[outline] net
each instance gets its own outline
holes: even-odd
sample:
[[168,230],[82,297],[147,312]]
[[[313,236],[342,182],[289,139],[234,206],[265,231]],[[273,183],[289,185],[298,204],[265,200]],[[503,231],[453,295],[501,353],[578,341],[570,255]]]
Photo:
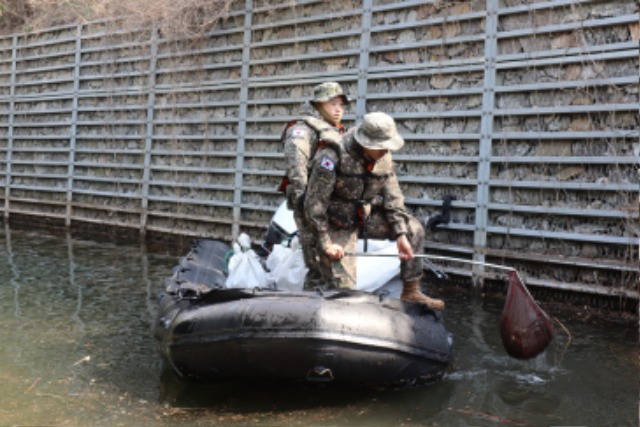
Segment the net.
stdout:
[[500,322],[500,332],[505,349],[510,356],[520,359],[530,359],[541,353],[548,345],[555,334],[552,321],[547,315],[536,303],[516,271],[509,271],[509,285],[505,304]]

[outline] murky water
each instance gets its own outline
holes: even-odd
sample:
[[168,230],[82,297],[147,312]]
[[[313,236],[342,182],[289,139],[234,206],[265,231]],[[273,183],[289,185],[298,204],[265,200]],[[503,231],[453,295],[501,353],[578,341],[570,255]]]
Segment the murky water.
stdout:
[[502,306],[500,301],[489,302],[458,292],[443,295],[447,301],[446,322],[456,337],[454,368],[441,383],[417,389],[385,391],[340,387],[313,387],[295,384],[225,383],[213,385],[184,384],[162,368],[151,333],[157,293],[162,289],[162,281],[182,253],[177,250],[147,250],[144,245],[118,245],[4,228],[0,234],[0,425],[109,426],[199,426],[203,425],[260,426],[638,426],[638,328],[611,324],[586,324],[555,313],[571,333],[571,340],[562,330],[546,352],[534,360],[524,362],[511,359],[503,352],[497,325]]

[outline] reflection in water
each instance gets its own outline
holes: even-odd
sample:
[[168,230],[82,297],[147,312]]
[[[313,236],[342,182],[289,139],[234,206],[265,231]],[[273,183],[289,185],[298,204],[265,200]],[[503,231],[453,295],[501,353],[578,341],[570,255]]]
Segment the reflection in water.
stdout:
[[82,308],[82,300],[83,292],[82,285],[76,282],[75,275],[75,270],[76,266],[74,261],[73,248],[73,240],[68,232],[66,238],[68,256],[69,278],[69,283],[72,288],[77,288],[77,300],[76,309],[72,317],[77,325],[77,330],[80,335],[83,335],[85,330],[85,325],[80,315]]
[[7,252],[6,256],[10,269],[9,281],[11,286],[14,290],[14,314],[17,319],[20,315],[19,306],[20,280],[20,275],[18,270],[14,262],[13,257],[14,257],[11,242],[11,235],[10,230],[8,224],[5,224],[5,231]]
[[385,391],[358,388],[276,383],[227,382],[211,385],[185,384],[161,366],[151,332],[157,297],[164,279],[183,252],[149,247],[144,244],[119,244],[4,228],[0,254],[0,313],[0,425],[172,426],[223,425],[294,425],[371,426],[408,425],[451,426],[547,426],[551,425],[636,426],[638,422],[637,381],[637,329],[614,325],[589,324],[562,319],[574,338],[570,346],[561,331],[545,354],[526,362],[510,359],[502,349],[498,328],[502,301],[483,300],[460,292],[441,292],[447,303],[444,319],[455,336],[455,364],[442,383],[417,389]]

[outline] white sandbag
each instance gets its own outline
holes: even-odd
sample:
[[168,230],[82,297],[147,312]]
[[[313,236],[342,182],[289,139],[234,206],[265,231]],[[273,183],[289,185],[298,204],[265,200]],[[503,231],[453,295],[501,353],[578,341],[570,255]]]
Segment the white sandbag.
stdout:
[[305,264],[302,250],[297,237],[290,242],[290,247],[276,244],[273,251],[269,256],[267,260],[267,268],[271,269],[270,278],[270,282],[275,283],[278,289],[289,291],[301,291],[303,288],[304,280],[308,270]]
[[[400,274],[400,259],[397,257],[382,257],[368,256],[366,257],[358,257],[356,265],[357,270],[356,289],[368,292],[374,292]],[[374,254],[393,254],[398,255],[397,245],[395,241],[385,240],[368,240],[368,244],[367,253]],[[363,241],[359,239],[358,244],[358,252],[363,252],[364,248]]]
[[268,283],[268,276],[262,265],[258,256],[250,247],[250,238],[243,232],[238,239],[238,242],[233,244],[234,253],[229,260],[228,269],[229,274],[225,283],[226,288],[246,288],[265,287]]
[[290,248],[284,245],[280,244],[275,244],[271,252],[268,256],[265,263],[268,270],[270,271],[269,276],[273,283],[275,283],[275,272],[280,264],[289,256],[291,252]]

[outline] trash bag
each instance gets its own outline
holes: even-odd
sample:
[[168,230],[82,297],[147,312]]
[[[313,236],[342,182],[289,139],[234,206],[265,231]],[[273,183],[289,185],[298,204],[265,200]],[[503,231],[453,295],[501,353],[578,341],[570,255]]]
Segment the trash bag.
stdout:
[[263,268],[258,255],[251,248],[250,243],[250,239],[246,234],[242,233],[233,245],[233,255],[230,257],[228,265],[228,276],[225,284],[226,288],[246,288],[265,287],[268,282],[267,272]]
[[[398,255],[397,242],[386,240],[369,239],[368,244],[368,253],[382,255],[378,257],[376,256],[358,257],[356,264],[357,273],[356,280],[356,289],[367,292],[374,292],[400,275],[400,259],[397,257],[390,257],[384,255]],[[359,239],[357,249],[358,253],[364,252],[363,240]]]
[[509,276],[509,285],[505,304],[500,322],[500,331],[504,348],[510,356],[519,359],[530,359],[541,353],[549,344],[555,334],[552,321],[548,316],[535,302],[516,271],[510,271]]
[[303,253],[298,240],[298,237],[294,237],[290,243],[290,248],[283,245],[275,244],[272,252],[267,259],[266,264],[271,272],[269,276],[271,282],[276,284],[277,289],[289,291],[300,291],[303,289],[305,277],[308,271],[304,261]]
[[265,265],[269,272],[268,274],[270,283],[275,283],[276,279],[275,275],[278,268],[285,259],[289,256],[291,252],[291,248],[286,245],[282,244],[274,244],[272,249],[265,261]]

